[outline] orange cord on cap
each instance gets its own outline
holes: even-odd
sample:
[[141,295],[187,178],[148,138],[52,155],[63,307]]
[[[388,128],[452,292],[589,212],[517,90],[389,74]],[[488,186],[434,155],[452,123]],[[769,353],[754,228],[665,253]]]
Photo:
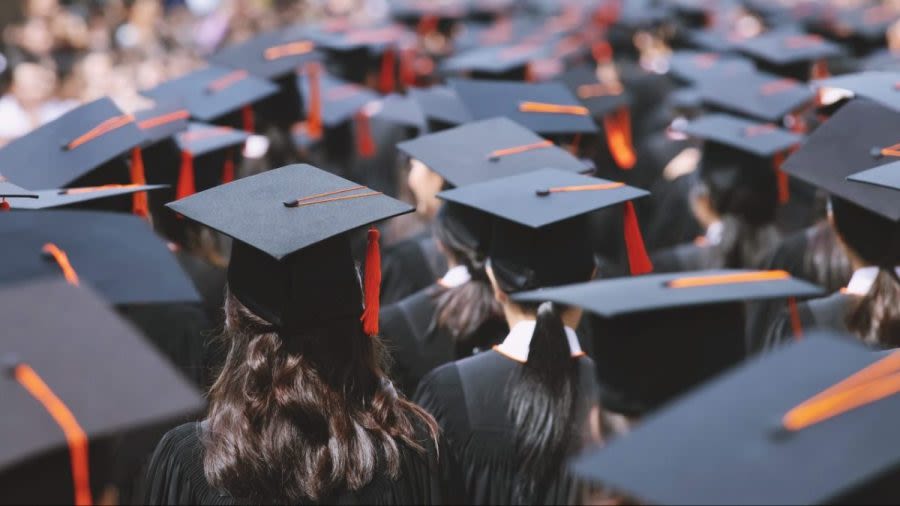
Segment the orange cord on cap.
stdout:
[[310,95],[308,104],[310,109],[307,112],[306,133],[313,139],[317,139],[321,138],[323,132],[322,113],[321,72],[321,68],[319,62],[311,62],[305,66],[305,71],[307,75],[308,85]]
[[708,69],[715,65],[719,58],[719,53],[703,53],[694,57],[693,60],[696,67],[703,69]]
[[490,153],[487,158],[491,160],[495,160],[505,156],[507,156],[544,148],[550,147],[554,145],[550,140],[543,140],[530,144],[495,150]]
[[625,186],[625,184],[620,182],[610,182],[612,183],[607,183],[588,185],[582,185],[559,187],[555,187],[544,190],[539,190],[536,192],[538,196],[545,196],[554,193],[579,192],[584,191],[597,191],[615,189],[620,188]]
[[175,121],[186,120],[190,117],[189,111],[183,109],[151,118],[146,119],[141,121],[137,124],[140,129],[145,130],[152,129]]
[[900,392],[900,354],[896,352],[872,364],[795,407],[786,413],[782,419],[782,426],[789,431],[798,431],[894,395]]
[[357,149],[360,156],[367,159],[373,157],[376,152],[376,147],[372,135],[369,115],[362,109],[355,113],[354,118],[356,126],[356,131]]
[[179,135],[179,140],[183,143],[191,143],[221,135],[225,135],[234,132],[232,128],[218,126],[220,127],[205,128],[203,129],[185,132]]
[[107,184],[98,186],[69,188],[58,191],[59,195],[75,195],[115,189],[124,189],[138,187],[144,185],[134,184]]
[[782,270],[770,270],[768,271],[757,271],[742,273],[678,278],[668,282],[667,287],[675,289],[702,287],[729,284],[748,283],[770,281],[787,280],[791,279],[790,274]]
[[586,107],[574,105],[562,105],[558,104],[524,101],[519,104],[519,111],[527,113],[540,113],[561,114],[583,116],[589,116],[589,111]]
[[769,82],[763,85],[760,89],[760,93],[765,96],[768,96],[780,93],[796,88],[800,84],[796,80],[789,78],[785,78]]
[[196,193],[194,168],[193,161],[193,154],[186,150],[181,152],[181,163],[179,171],[179,175],[176,187],[176,201],[190,196]]
[[363,329],[366,335],[373,337],[379,334],[380,295],[381,277],[381,260],[379,242],[380,233],[373,225],[368,232],[368,238],[364,278],[364,301],[365,307],[361,317]]
[[758,136],[767,134],[773,131],[777,128],[774,124],[770,123],[761,124],[753,125],[746,127],[743,132],[743,136],[750,138]]
[[630,274],[635,275],[650,274],[653,270],[653,266],[646,249],[633,203],[630,201],[625,201],[623,220],[624,226],[624,237],[626,245],[626,250],[630,268]]
[[219,92],[248,77],[249,73],[245,70],[236,70],[225,75],[209,83],[206,89],[211,92]]
[[636,156],[632,140],[631,121],[629,109],[625,106],[619,108],[616,112],[604,116],[603,121],[608,145],[611,154],[615,162],[621,169],[626,170],[633,168],[636,163]]
[[619,85],[607,85],[603,83],[595,83],[593,84],[583,84],[578,87],[576,93],[579,99],[585,99],[596,98],[606,96],[617,96],[622,94],[622,87]]
[[267,60],[274,60],[286,57],[307,54],[314,50],[315,44],[310,41],[297,41],[267,48],[264,52],[264,58]]
[[800,317],[799,311],[796,299],[795,297],[788,297],[788,306],[792,331],[795,340],[799,340],[803,338],[804,333],[802,321]]
[[802,35],[796,35],[787,37],[784,41],[786,47],[792,49],[797,49],[804,48],[821,44],[823,41],[822,37],[814,34],[806,34]]
[[47,243],[42,247],[42,252],[50,256],[58,265],[62,271],[65,279],[70,285],[79,286],[79,277],[71,264],[66,253],[53,243]]
[[105,120],[97,126],[65,145],[65,149],[72,150],[80,146],[105,134],[115,130],[135,121],[132,115],[121,115]]
[[14,369],[14,376],[17,382],[36,400],[40,403],[60,428],[64,435],[68,446],[71,464],[74,493],[74,504],[78,506],[86,506],[93,503],[89,474],[89,441],[87,435],[72,412],[66,405],[28,364],[17,364]]
[[[132,149],[131,156],[130,177],[132,185],[146,185],[145,171],[141,149],[138,146]],[[149,215],[148,197],[146,191],[137,192],[133,195],[132,212],[136,215],[146,219]]]
[[330,198],[323,198],[344,193],[361,190],[368,190],[366,186],[358,185],[352,187],[316,194],[289,201],[284,202],[285,207],[295,208],[329,202],[373,196],[383,194],[380,192],[372,191],[370,192],[342,197]]

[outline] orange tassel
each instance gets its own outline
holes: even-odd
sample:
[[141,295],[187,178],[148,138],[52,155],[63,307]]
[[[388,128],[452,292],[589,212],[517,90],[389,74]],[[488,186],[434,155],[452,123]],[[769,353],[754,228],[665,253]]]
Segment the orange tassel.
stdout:
[[221,180],[223,185],[234,181],[235,177],[235,164],[233,158],[233,153],[229,152],[227,155],[223,165]]
[[358,153],[364,158],[370,158],[375,155],[376,149],[374,141],[372,137],[369,118],[367,114],[362,109],[355,114],[356,132],[357,145]]
[[603,40],[594,43],[592,46],[592,55],[595,61],[598,65],[607,64],[611,62],[613,58],[613,50],[611,44],[607,41]]
[[395,56],[393,48],[389,48],[384,51],[382,56],[379,83],[379,91],[384,94],[389,94],[395,90],[395,78],[394,74],[395,68]]
[[4,211],[8,211],[11,207],[10,205],[4,198],[0,198],[0,212]]
[[[131,159],[131,165],[130,169],[131,183],[135,185],[146,185],[145,172],[141,149],[138,147],[132,148]],[[146,192],[136,192],[133,196],[133,213],[138,216],[146,219],[149,215],[148,198]]]
[[379,332],[380,295],[381,275],[381,260],[379,244],[380,233],[374,226],[369,229],[368,234],[364,280],[364,300],[365,308],[361,318],[365,334],[369,336],[376,336]]
[[307,111],[306,132],[313,139],[320,139],[323,133],[322,112],[322,100],[320,75],[321,69],[318,62],[312,62],[306,66],[306,71],[309,87],[309,111]]
[[631,275],[646,274],[652,272],[653,266],[649,257],[646,251],[642,235],[639,226],[635,209],[631,201],[626,201],[624,211],[624,236]]
[[784,153],[777,153],[773,160],[774,169],[776,173],[776,178],[778,197],[778,202],[783,205],[790,201],[789,176],[780,168],[784,160]]
[[790,297],[788,300],[788,305],[793,335],[796,341],[802,339],[804,334],[803,327],[798,308],[796,298]]
[[415,48],[409,48],[402,51],[399,71],[402,84],[407,88],[416,85],[416,72],[415,68],[417,55]]
[[615,162],[621,169],[626,170],[633,168],[636,162],[636,155],[634,151],[632,139],[630,111],[626,107],[622,107],[615,112],[604,116],[603,120],[608,146]]
[[182,151],[182,158],[177,185],[176,190],[176,201],[190,196],[196,193],[195,184],[195,179],[192,153],[188,151]]
[[255,118],[253,108],[251,105],[246,105],[241,109],[242,114],[242,118],[243,130],[248,133],[251,134],[255,133]]

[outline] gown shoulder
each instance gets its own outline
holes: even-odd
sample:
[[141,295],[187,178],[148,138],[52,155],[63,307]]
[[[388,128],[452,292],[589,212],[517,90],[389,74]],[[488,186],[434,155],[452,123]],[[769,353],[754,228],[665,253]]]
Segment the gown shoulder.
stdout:
[[[798,303],[797,309],[801,326],[804,333],[817,330],[834,332],[846,335],[849,331],[845,322],[845,317],[856,296],[838,292],[828,296]],[[790,313],[787,309],[783,309],[773,322],[766,334],[763,346],[763,350],[771,350],[794,339],[794,333]]]
[[386,305],[395,302],[432,284],[443,275],[447,268],[446,260],[437,249],[436,242],[428,232],[406,239],[384,249],[382,260],[382,281],[381,302]]

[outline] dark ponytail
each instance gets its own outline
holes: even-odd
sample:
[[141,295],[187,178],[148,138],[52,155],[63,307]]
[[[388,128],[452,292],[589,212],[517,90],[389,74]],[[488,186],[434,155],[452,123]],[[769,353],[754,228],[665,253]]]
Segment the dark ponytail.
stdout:
[[888,348],[900,346],[900,278],[895,270],[900,263],[900,224],[892,221],[843,199],[832,197],[832,206],[835,229],[849,249],[868,265],[877,266],[880,271],[868,293],[860,299],[849,311],[845,321],[849,330],[866,342]]
[[576,434],[575,424],[576,410],[578,403],[578,377],[577,360],[572,357],[563,323],[560,316],[562,310],[549,301],[537,307],[537,316],[527,362],[512,379],[509,388],[509,414],[515,426],[516,451],[519,473],[514,489],[516,501],[520,503],[533,502],[536,494],[543,490],[555,479],[571,447]]

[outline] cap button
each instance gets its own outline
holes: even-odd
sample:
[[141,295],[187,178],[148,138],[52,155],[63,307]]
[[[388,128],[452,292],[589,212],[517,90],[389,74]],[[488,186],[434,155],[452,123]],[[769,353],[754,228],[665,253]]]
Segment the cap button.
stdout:
[[0,370],[2,370],[2,373],[10,376],[14,376],[16,368],[22,363],[21,358],[17,355],[13,353],[7,353],[0,356]]
[[882,152],[882,148],[875,146],[877,147],[872,147],[870,150],[870,154],[872,157],[877,159],[882,157],[883,156]]
[[535,192],[537,196],[542,196],[540,197],[549,196],[551,192],[550,191],[549,189],[537,189]]

